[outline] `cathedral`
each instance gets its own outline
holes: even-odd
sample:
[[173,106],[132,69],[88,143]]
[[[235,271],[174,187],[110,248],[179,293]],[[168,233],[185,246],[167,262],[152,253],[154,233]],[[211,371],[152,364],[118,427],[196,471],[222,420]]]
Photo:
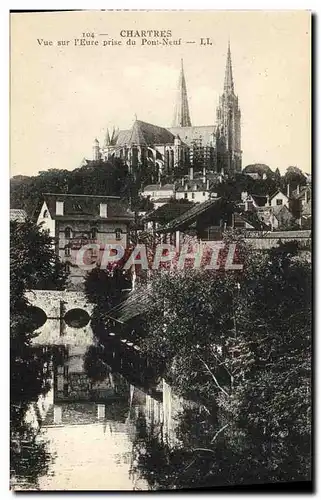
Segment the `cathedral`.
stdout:
[[195,173],[205,171],[212,174],[228,175],[241,171],[242,158],[241,143],[241,112],[239,107],[238,98],[234,91],[234,87],[230,43],[228,47],[223,91],[219,99],[216,115],[216,122],[212,125],[192,126],[190,115],[186,82],[182,60],[180,71],[174,116],[172,126],[167,128],[144,122],[136,119],[130,130],[123,130],[113,129],[112,133],[107,132],[102,148],[96,138],[93,147],[93,161],[106,161],[113,157],[121,158],[128,166],[130,171],[135,177],[139,175],[143,182],[161,183],[165,181],[173,181],[183,176],[192,169]]

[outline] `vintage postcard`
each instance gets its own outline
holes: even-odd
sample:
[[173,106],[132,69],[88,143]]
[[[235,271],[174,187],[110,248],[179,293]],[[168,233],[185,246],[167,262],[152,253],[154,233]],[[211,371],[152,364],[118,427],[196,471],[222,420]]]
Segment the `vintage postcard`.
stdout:
[[311,12],[302,11],[88,11],[12,12],[10,16],[10,274],[10,397],[10,488],[14,490],[67,491],[169,490],[262,488],[311,488],[311,253],[312,207],[311,142]]

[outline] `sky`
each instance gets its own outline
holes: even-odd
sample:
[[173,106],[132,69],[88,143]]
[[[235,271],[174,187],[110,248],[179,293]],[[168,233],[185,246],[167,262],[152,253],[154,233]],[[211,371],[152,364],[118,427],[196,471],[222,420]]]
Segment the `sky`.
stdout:
[[[235,90],[242,113],[241,130],[242,136],[243,166],[253,163],[264,163],[283,172],[292,164],[307,172],[311,172],[311,49],[310,13],[306,11],[106,11],[79,11],[81,12],[11,13],[10,100],[10,139],[11,175],[34,175],[39,171],[54,168],[71,170],[78,167],[84,158],[92,158],[92,145],[95,137],[102,141],[108,128],[115,126],[124,129],[131,128],[135,118],[165,127],[172,124],[181,57],[183,58],[192,125],[214,125],[218,99],[223,87],[228,39],[230,39]],[[170,30],[172,35],[166,40],[180,42],[172,45],[142,45],[142,37],[133,37],[136,46],[126,44],[128,37],[121,37],[122,30]],[[75,45],[75,38],[95,42],[90,46]],[[201,38],[210,38],[211,45],[201,45]],[[107,45],[110,40],[122,41],[122,45]],[[163,37],[145,38],[150,40],[162,41]],[[68,45],[58,45],[58,41],[69,41]],[[82,37],[83,32],[95,35]]]

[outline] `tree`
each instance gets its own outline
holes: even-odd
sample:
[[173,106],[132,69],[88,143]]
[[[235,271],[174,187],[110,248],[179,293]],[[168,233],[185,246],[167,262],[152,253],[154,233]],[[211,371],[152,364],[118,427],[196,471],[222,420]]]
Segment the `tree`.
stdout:
[[[247,484],[280,481],[308,480],[310,476],[311,396],[311,265],[298,257],[297,243],[282,245],[263,254],[245,253],[243,273],[193,271],[161,274],[152,281],[151,293],[155,303],[164,303],[164,308],[155,308],[147,317],[147,335],[141,342],[142,351],[164,358],[166,367],[165,377],[175,391],[186,399],[194,400],[203,409],[205,428],[212,428],[212,443],[200,428],[200,447],[208,447],[206,471],[198,471],[200,484]],[[195,460],[196,455],[187,453],[186,459]],[[191,436],[188,431],[185,439],[187,443]]]
[[[25,296],[26,291],[38,288],[63,288],[66,280],[66,276],[63,269],[56,256],[48,233],[44,232],[32,221],[28,220],[22,223],[10,222],[10,361],[10,401],[11,465],[12,474],[20,478],[27,475],[29,480],[36,480],[35,476],[40,472],[45,473],[48,455],[45,449],[45,445],[37,440],[37,431],[25,422],[25,417],[31,403],[37,402],[40,395],[46,393],[50,387],[50,364],[52,360],[53,352],[45,347],[39,348],[33,347],[31,343],[34,327],[28,301]],[[31,469],[35,472],[33,477]]]

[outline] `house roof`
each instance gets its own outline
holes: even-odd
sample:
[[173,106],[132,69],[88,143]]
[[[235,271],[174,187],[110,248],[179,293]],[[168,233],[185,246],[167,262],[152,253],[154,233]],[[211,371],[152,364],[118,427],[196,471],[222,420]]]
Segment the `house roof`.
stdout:
[[187,211],[168,223],[163,229],[166,232],[170,232],[178,229],[183,226],[191,225],[197,218],[197,217],[216,205],[222,198],[217,198],[215,199],[208,200],[202,203],[197,204]]
[[125,323],[135,317],[140,315],[156,304],[152,299],[149,293],[140,288],[140,290],[136,290],[130,293],[129,297],[124,301],[112,309],[108,311],[106,316],[121,323]]
[[301,192],[297,193],[297,189],[293,190],[291,194],[293,198],[300,199],[304,197],[306,192],[310,192],[311,194],[311,187],[309,186],[305,186],[299,191]]
[[144,187],[143,192],[150,191],[165,191],[174,190],[174,184],[168,184],[162,185],[156,184],[152,184]]
[[267,196],[263,195],[264,196],[260,195],[251,194],[251,196],[258,207],[264,207],[267,201]]
[[22,209],[10,209],[10,221],[23,222],[27,219],[27,213]]
[[278,190],[274,192],[270,197],[272,199],[279,194],[281,194],[288,199],[287,195],[282,192],[281,190]]
[[[92,219],[100,219],[100,204],[103,203],[107,204],[107,219],[113,219],[130,220],[134,219],[134,215],[124,204],[119,197],[109,196],[65,194],[49,193],[44,193],[43,200],[46,204],[52,218],[57,219],[81,218]],[[56,201],[60,201],[64,202],[64,215],[56,215]]]
[[191,202],[183,202],[185,203],[177,202],[169,202],[154,210],[145,216],[145,221],[157,221],[163,224],[165,224],[174,219],[178,217],[189,210],[194,204]]
[[197,178],[199,179],[187,180],[185,181],[184,186],[181,184],[177,184],[176,191],[179,192],[194,191],[192,192],[199,191],[207,191],[213,187],[214,187],[214,183],[213,182],[209,182],[209,188],[207,188],[207,184],[206,182],[204,183],[202,179],[203,178]]

